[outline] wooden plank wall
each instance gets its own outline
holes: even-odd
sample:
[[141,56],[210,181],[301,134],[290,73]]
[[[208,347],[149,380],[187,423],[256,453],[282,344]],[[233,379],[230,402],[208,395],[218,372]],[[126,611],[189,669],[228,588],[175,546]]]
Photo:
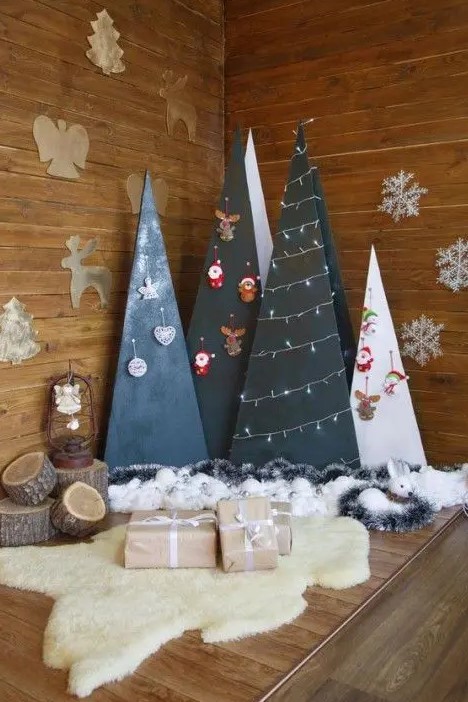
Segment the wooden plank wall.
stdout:
[[[128,175],[149,168],[155,176],[165,177],[169,187],[167,215],[162,221],[174,279],[185,321],[193,300],[223,174],[223,19],[222,0],[110,0],[106,6],[119,32],[126,72],[107,77],[85,57],[92,21],[104,5],[91,0],[1,0],[0,15],[0,305],[16,295],[34,316],[42,353],[19,366],[0,363],[0,468],[16,455],[44,444],[45,384],[52,375],[66,371],[69,357],[78,371],[94,376],[101,434],[105,431],[106,412],[118,346],[137,217],[131,213],[125,186]],[[32,133],[33,120],[39,113],[83,125],[88,131],[90,146],[86,168],[77,182],[48,177],[45,164],[40,164]],[[72,310],[69,295],[70,272],[61,269],[60,260],[68,253],[63,244],[71,234],[79,234],[84,240],[98,235],[101,249],[85,262],[107,265],[114,273],[110,309],[101,311],[94,291],[83,296],[80,310]],[[187,97],[197,109],[198,124],[195,142],[190,144],[180,122],[174,139],[167,136],[165,122],[166,103],[158,94],[166,68],[188,77]]]
[[[429,461],[446,463],[468,459],[468,290],[455,294],[436,283],[435,259],[437,248],[448,246],[459,237],[468,237],[468,5],[465,0],[385,0],[327,0],[226,0],[226,49],[225,82],[227,135],[235,124],[253,128],[271,223],[276,223],[297,119],[315,118],[306,128],[310,153],[320,167],[350,303],[357,330],[371,243],[375,243],[394,320],[397,325],[425,313],[446,327],[441,336],[444,355],[423,368],[406,358],[415,405]],[[430,190],[422,202],[421,215],[395,224],[387,215],[377,212],[382,179],[401,170],[414,172],[418,181]]]

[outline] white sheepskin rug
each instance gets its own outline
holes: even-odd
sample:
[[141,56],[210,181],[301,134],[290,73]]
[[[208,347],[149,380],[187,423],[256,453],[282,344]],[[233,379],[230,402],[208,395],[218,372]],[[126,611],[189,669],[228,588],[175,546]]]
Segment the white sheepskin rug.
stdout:
[[279,567],[272,571],[226,574],[219,570],[189,569],[171,570],[165,569],[127,570],[122,567],[125,527],[116,527],[95,537],[92,543],[52,547],[32,546],[0,549],[0,582],[5,585],[48,594],[56,600],[44,635],[43,659],[52,668],[69,669],[69,692],[83,698],[101,685],[121,679],[135,670],[142,661],[169,640],[180,636],[187,630],[200,629],[204,642],[218,642],[240,638],[274,629],[298,616],[307,606],[302,594],[308,586],[319,585],[340,590],[364,582],[370,575],[368,562],[369,538],[365,527],[349,517],[334,518],[313,517],[294,520],[293,555],[281,557]]

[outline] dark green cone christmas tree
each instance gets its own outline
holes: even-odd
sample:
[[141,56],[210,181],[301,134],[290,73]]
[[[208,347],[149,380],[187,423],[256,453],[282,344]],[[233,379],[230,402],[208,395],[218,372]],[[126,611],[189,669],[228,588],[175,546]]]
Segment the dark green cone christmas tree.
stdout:
[[182,328],[160,225],[154,202],[149,174],[146,173],[121,343],[104,458],[111,471],[117,467],[126,467],[137,464],[160,464],[180,466],[207,458],[206,447]]
[[345,366],[348,385],[350,389],[352,383],[356,353],[356,344],[349,311],[341,275],[338,258],[334,242],[333,235],[329,221],[327,209],[318,168],[313,166],[312,173],[314,191],[317,196],[316,205],[324,247],[324,251],[329,274],[330,283],[333,294],[334,307],[341,348]]
[[247,461],[259,465],[278,456],[295,463],[305,462],[320,467],[336,461],[357,468],[360,464],[346,377],[317,207],[318,196],[314,191],[302,124],[299,128],[284,195],[279,230],[275,235],[272,259],[262,301],[231,453],[231,461],[238,464]]
[[228,455],[234,430],[260,303],[261,295],[255,238],[245,169],[244,156],[239,130],[235,136],[219,208],[216,213],[216,224],[209,246],[187,339],[189,354],[192,361],[195,386],[210,458],[224,458]]

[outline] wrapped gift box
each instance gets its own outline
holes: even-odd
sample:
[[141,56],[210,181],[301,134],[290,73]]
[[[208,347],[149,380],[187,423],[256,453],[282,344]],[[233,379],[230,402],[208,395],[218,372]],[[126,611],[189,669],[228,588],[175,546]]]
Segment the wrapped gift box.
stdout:
[[218,502],[218,516],[223,567],[226,572],[272,569],[278,566],[278,543],[269,500],[265,497],[252,497],[244,499],[223,499]]
[[210,510],[152,510],[133,512],[127,527],[125,547],[125,568],[211,568],[216,566],[217,544],[217,522],[215,513]]
[[276,502],[272,501],[271,506],[274,524],[275,524],[278,544],[279,555],[288,555],[291,553],[292,545],[292,507],[290,502]]

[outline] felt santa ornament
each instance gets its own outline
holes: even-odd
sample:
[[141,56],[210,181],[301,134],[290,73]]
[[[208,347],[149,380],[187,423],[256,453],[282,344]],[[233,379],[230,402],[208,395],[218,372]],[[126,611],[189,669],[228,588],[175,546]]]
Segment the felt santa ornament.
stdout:
[[410,377],[393,368],[393,352],[390,351],[391,369],[386,375],[384,380],[383,387],[383,391],[387,396],[391,396],[395,395],[398,391],[398,387],[401,382],[409,379]]
[[208,285],[213,289],[219,289],[223,286],[225,277],[224,272],[221,266],[221,261],[218,257],[218,247],[214,247],[215,252],[214,259],[207,272],[206,277]]
[[207,351],[203,348],[203,344],[204,338],[202,337],[200,338],[201,344],[201,348],[196,354],[194,359],[192,363],[192,368],[197,376],[203,377],[208,375],[211,367],[211,362],[214,357],[215,359],[215,354],[211,353]]
[[250,270],[250,262],[247,262],[247,273],[240,281],[238,285],[238,291],[242,302],[249,303],[253,302],[256,298],[259,289],[258,286],[258,281],[260,280],[260,276],[252,274]]
[[368,372],[371,370],[372,364],[374,360],[371,350],[369,346],[362,346],[358,351],[356,357],[356,367],[358,371],[363,372]]

